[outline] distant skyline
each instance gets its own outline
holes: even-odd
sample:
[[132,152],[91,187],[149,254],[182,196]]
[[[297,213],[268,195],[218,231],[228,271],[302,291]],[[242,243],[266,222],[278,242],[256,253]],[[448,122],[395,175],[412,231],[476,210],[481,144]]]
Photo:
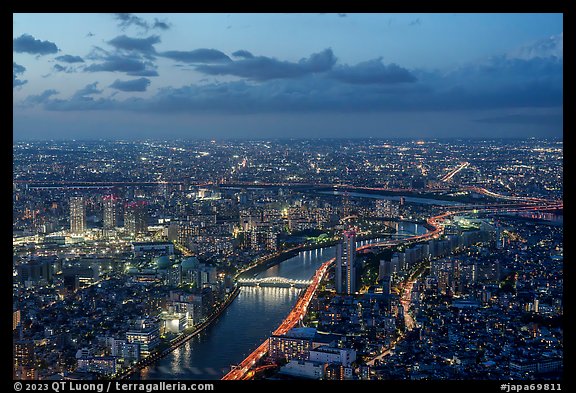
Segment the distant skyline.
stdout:
[[104,14],[13,14],[13,139],[211,139],[368,137],[381,138],[478,138],[563,137],[563,14]]

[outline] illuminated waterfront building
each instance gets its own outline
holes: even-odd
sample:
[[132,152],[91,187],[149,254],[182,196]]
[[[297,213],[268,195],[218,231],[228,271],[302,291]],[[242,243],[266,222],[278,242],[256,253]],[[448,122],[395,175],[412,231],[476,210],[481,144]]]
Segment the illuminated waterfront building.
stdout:
[[140,356],[144,357],[149,355],[157,346],[160,342],[160,325],[158,321],[150,319],[142,319],[136,321],[131,329],[126,332],[126,341],[130,344],[136,343],[140,345]]
[[355,264],[356,244],[356,233],[351,230],[344,232],[342,242],[336,246],[336,257],[335,280],[335,285],[337,293],[344,293],[351,294],[355,293],[357,289],[356,280],[356,268]]

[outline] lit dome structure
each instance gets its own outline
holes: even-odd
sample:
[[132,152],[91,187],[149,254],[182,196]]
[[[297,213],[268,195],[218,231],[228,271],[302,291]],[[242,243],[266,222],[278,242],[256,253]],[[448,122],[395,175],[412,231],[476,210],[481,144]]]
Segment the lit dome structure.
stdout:
[[172,264],[168,256],[161,256],[157,258],[156,258],[155,262],[156,264],[156,268],[162,270],[168,269],[171,265]]
[[189,257],[185,259],[181,262],[181,266],[182,270],[192,270],[197,268],[199,263],[199,261],[196,256],[195,258],[193,255],[193,257]]

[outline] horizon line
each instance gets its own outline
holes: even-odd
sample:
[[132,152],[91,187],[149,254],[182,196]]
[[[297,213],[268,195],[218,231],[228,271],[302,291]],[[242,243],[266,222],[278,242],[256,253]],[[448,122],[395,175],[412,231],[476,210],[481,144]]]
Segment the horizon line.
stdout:
[[183,138],[185,137],[156,138],[152,137],[148,138],[101,138],[97,139],[89,138],[27,138],[13,139],[13,142],[109,142],[114,142],[123,141],[130,142],[167,141],[188,141],[192,142],[201,141],[294,141],[319,140],[349,140],[353,141],[368,140],[392,140],[415,141],[459,140],[472,140],[479,141],[502,140],[558,140],[563,141],[563,136],[530,136],[526,137],[512,136],[494,136],[490,137],[474,136],[459,137],[455,136],[433,137],[377,137],[373,136],[361,137],[336,137],[272,137],[268,138],[256,137],[211,137]]

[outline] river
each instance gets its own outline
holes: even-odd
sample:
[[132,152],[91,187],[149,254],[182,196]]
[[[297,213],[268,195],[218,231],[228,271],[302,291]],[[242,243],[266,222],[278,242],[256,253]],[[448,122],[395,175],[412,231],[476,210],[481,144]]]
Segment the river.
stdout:
[[[142,370],[140,374],[140,379],[170,379],[181,380],[200,379],[204,380],[219,379],[230,370],[231,365],[239,363],[275,330],[294,305],[301,289],[288,288],[254,287],[242,287],[238,297],[214,323],[200,334],[153,365]],[[303,251],[291,258],[260,273],[258,277],[278,276],[293,279],[310,279],[323,262],[335,256],[335,246]],[[407,222],[390,222],[397,230],[397,237],[406,237],[427,232],[424,226]],[[388,238],[367,240],[357,243],[358,246],[390,239]]]
[[[466,204],[460,202],[427,198],[407,196],[389,195],[384,195],[364,193],[354,192],[348,192],[348,196],[353,197],[357,197],[388,200],[396,201],[400,201],[402,197],[407,202],[421,204],[433,205],[446,206],[461,206]],[[320,191],[317,193],[321,194],[336,195],[341,196],[345,193],[341,191]]]

